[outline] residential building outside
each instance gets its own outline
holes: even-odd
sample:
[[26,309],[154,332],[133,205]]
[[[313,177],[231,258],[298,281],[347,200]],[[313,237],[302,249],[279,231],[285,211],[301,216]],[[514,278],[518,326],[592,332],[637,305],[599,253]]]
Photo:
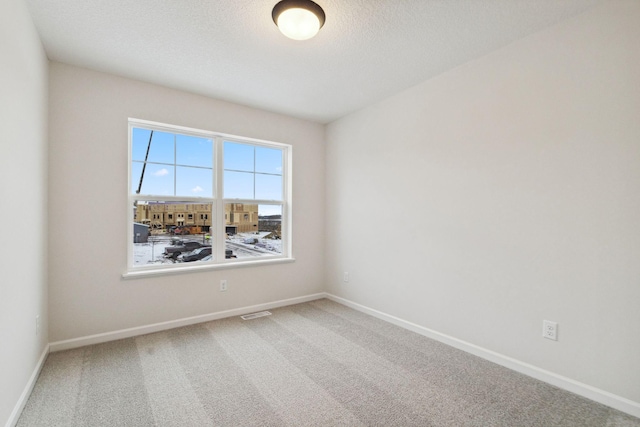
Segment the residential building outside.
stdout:
[[[169,231],[177,227],[188,228],[191,234],[209,232],[212,224],[212,205],[208,203],[145,202],[137,205],[135,209],[135,222],[148,225],[152,230],[161,231]],[[228,234],[251,232],[256,232],[260,230],[257,204],[227,203],[225,207],[225,227]],[[272,219],[269,224],[270,231],[274,231],[272,223]]]

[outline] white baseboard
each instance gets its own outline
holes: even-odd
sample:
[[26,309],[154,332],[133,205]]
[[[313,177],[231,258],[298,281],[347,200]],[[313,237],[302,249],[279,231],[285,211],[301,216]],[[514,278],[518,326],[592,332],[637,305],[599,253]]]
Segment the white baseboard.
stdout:
[[29,398],[38,378],[48,354],[49,354],[50,347],[48,343],[45,347],[31,376],[12,412],[6,424],[6,427],[14,427],[17,423],[20,416]]
[[640,403],[622,397],[537,367],[478,346],[438,332],[348,300],[331,294],[327,293],[326,298],[393,324],[485,359],[523,374],[545,382],[578,395],[621,411],[633,416],[640,418]]
[[93,335],[49,343],[50,352],[54,352],[122,339],[171,329],[245,314],[306,302],[318,299],[325,298],[326,293],[318,293],[305,296],[282,300],[229,310],[202,315],[142,326]]

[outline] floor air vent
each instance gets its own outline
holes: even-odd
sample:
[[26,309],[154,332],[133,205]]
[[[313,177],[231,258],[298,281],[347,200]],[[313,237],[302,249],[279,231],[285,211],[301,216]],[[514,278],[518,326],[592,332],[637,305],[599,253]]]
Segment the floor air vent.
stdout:
[[268,311],[261,311],[263,312],[260,312],[244,315],[240,317],[244,320],[249,320],[257,318],[271,315],[272,313]]

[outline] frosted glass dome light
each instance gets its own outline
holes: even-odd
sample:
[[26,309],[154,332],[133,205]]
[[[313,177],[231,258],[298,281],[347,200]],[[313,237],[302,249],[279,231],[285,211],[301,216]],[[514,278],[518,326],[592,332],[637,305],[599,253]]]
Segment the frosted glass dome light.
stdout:
[[272,13],[272,17],[281,32],[286,36],[295,40],[305,40],[314,37],[323,25],[325,20],[325,16],[324,12],[320,6],[310,0],[283,0],[274,6]]

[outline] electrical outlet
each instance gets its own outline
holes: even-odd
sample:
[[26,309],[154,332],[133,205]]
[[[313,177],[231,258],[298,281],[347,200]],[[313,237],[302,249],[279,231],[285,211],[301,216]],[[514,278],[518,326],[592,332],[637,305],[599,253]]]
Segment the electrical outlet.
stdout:
[[552,321],[544,320],[543,323],[543,337],[552,340],[556,340],[557,342],[558,329],[558,325],[557,323]]
[[36,335],[39,335],[40,333],[41,326],[40,325],[40,317],[38,314],[36,317]]
[[344,282],[349,282],[349,274],[348,272],[344,272],[343,279]]
[[220,283],[220,291],[222,292],[227,291],[228,287],[227,280],[221,280]]

